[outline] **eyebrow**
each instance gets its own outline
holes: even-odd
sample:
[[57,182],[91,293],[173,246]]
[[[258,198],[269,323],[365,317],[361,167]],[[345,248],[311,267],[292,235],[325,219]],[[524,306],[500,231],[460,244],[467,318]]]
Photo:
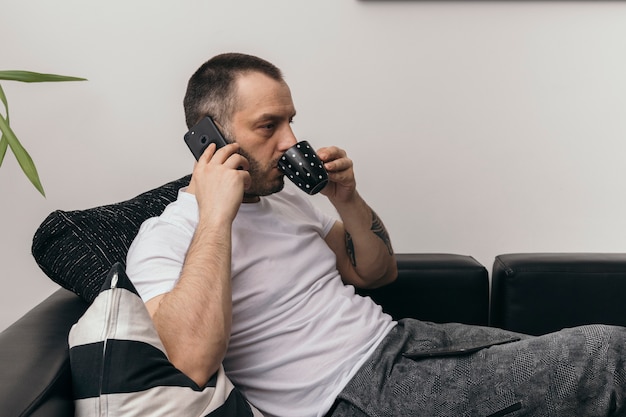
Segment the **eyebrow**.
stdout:
[[[273,113],[264,113],[255,118],[256,121],[267,120],[279,120],[284,119],[284,116],[282,115],[277,114]],[[296,114],[295,110],[288,118],[289,118],[289,120],[293,119],[296,115]]]

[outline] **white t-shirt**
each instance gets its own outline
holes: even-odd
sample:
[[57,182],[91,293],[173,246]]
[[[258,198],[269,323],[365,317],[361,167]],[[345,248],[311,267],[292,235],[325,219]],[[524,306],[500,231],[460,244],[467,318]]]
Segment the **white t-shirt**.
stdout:
[[[395,323],[370,299],[356,295],[352,286],[343,285],[336,267],[336,257],[324,240],[334,223],[333,219],[316,210],[299,190],[287,187],[279,193],[262,198],[259,203],[242,204],[233,224],[232,274],[233,320],[230,344],[223,364],[228,376],[244,393],[248,400],[268,416],[321,416],[327,411],[338,394]],[[194,196],[181,191],[176,202],[169,205],[160,217],[147,220],[130,248],[127,263],[127,272],[143,299],[147,300],[171,290],[179,277],[186,252],[192,238],[198,218],[197,204]]]

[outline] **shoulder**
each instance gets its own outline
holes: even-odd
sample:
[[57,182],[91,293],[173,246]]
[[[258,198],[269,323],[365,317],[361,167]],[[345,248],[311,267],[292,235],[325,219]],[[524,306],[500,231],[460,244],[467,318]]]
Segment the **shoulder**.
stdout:
[[194,195],[188,193],[181,189],[176,200],[165,207],[161,215],[147,219],[142,225],[139,232],[139,236],[146,233],[151,230],[163,228],[178,228],[193,233],[198,223],[198,206]]
[[129,248],[126,261],[126,271],[142,298],[146,301],[171,289],[179,276],[186,253],[193,236],[197,222],[197,204],[193,195],[180,191],[177,200],[169,204],[160,216],[148,219],[141,226],[138,233]]
[[198,213],[197,204],[194,196],[181,190],[179,192],[178,199],[168,205],[160,216],[150,218],[143,222],[129,249],[128,257],[130,259],[139,254],[163,251],[164,248],[170,248],[174,247],[180,250],[185,250],[190,241],[193,236],[198,220]]

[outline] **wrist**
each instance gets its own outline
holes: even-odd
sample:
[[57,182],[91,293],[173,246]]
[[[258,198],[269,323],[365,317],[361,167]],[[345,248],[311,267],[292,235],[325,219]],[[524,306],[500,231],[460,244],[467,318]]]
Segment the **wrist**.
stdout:
[[337,210],[340,214],[344,210],[349,210],[351,211],[359,207],[367,207],[367,205],[356,190],[346,195],[340,195],[328,196],[330,202]]
[[228,229],[230,229],[235,218],[230,213],[220,209],[220,208],[211,207],[199,208],[198,215],[198,226],[202,226],[206,228],[213,229],[220,229],[225,227]]
[[361,200],[362,200],[356,188],[349,190],[344,189],[340,190],[336,188],[334,193],[326,195],[329,200],[335,207],[345,205],[349,206],[354,204]]

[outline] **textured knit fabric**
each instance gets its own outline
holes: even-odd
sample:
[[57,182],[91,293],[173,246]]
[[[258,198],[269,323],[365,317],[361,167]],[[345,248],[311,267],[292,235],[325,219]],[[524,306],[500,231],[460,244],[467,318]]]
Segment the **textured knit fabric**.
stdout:
[[[290,185],[279,193],[264,197],[258,203],[242,204],[232,226],[232,276],[233,320],[229,345],[223,364],[229,377],[254,405],[267,415],[307,417],[325,412],[343,387],[395,323],[371,299],[356,295],[353,287],[344,285],[336,268],[336,257],[323,239],[334,224],[334,220],[315,209],[302,192]],[[197,223],[197,203],[192,195],[182,192],[179,199],[167,207],[162,216],[146,221],[129,252],[127,271],[144,300],[172,289],[178,278]]]
[[41,224],[33,238],[32,253],[36,261],[45,274],[55,282],[75,293],[88,302],[92,302],[98,294],[111,266],[119,261],[124,266],[128,249],[143,222],[148,218],[159,215],[170,202],[175,201],[179,189],[189,184],[190,175],[143,193],[124,202],[82,210],[68,211],[57,210],[49,215]]
[[[335,417],[393,417],[416,416],[441,417],[448,416],[465,417],[499,416],[572,417],[626,416],[624,401],[626,389],[626,330],[622,328],[597,325],[569,329],[539,337],[524,336],[493,328],[486,328],[455,324],[433,324],[408,319],[400,321],[340,395],[340,399],[330,416]],[[496,345],[471,354],[458,352],[453,356],[427,357],[427,353],[442,347],[450,353],[465,347],[487,345],[509,340],[519,336],[520,341]]]

